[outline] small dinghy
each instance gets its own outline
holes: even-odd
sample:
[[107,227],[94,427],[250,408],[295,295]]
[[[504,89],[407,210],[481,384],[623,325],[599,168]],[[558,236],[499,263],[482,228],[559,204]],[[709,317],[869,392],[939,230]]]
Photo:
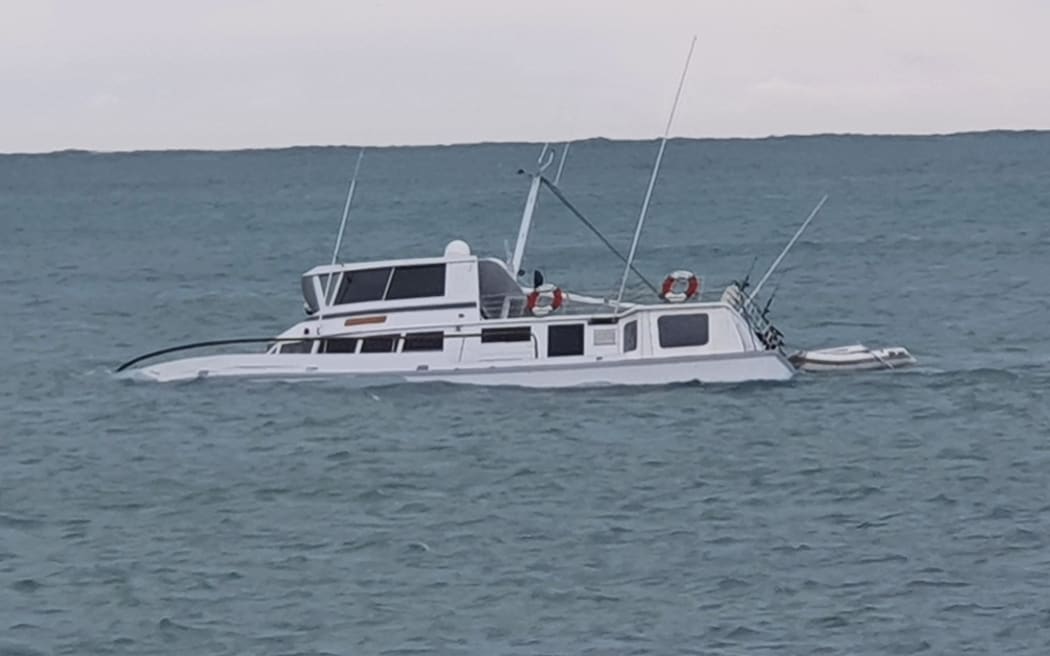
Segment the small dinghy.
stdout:
[[877,349],[871,349],[861,344],[817,350],[799,351],[788,357],[798,370],[815,372],[832,371],[896,369],[916,364],[916,359],[903,347],[896,347]]

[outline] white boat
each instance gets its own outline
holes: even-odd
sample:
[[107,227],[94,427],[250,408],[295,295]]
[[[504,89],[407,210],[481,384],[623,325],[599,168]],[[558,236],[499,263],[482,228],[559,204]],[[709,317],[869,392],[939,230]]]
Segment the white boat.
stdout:
[[[785,353],[782,336],[745,292],[748,283],[733,283],[708,299],[699,277],[688,271],[675,271],[667,277],[648,303],[594,297],[544,283],[537,272],[532,286],[523,286],[513,272],[519,268],[535,201],[536,185],[532,187],[512,261],[476,256],[465,241],[451,241],[439,257],[322,265],[304,273],[301,282],[307,316],[274,338],[217,340],[164,349],[134,359],[118,368],[134,378],[163,382],[232,377],[290,380],[338,377],[376,383],[433,381],[546,388],[611,385],[659,385],[690,382],[788,381],[799,371],[904,365],[903,349],[873,351],[856,347]],[[135,365],[162,355],[192,348],[269,341],[263,352],[214,355]],[[541,170],[533,177],[544,182]]]
[[[521,287],[504,261],[475,256],[464,241],[453,241],[441,257],[319,266],[305,273],[301,280],[309,316],[279,335],[265,352],[206,356],[149,364],[133,370],[135,377],[166,382],[209,377],[241,377],[287,379],[337,377],[416,382],[431,381],[533,387],[663,384],[679,382],[729,382],[790,379],[797,371],[779,348],[767,348],[738,304],[742,296],[732,290],[711,301],[697,301],[695,291],[689,302],[644,304],[607,302],[544,285],[540,290]],[[695,278],[689,274],[681,285],[687,288]]]
[[[822,200],[750,294],[747,278],[713,295],[701,288],[701,278],[688,271],[674,271],[658,287],[642,277],[653,293],[648,301],[624,301],[627,280],[634,268],[634,256],[671,125],[669,120],[649,181],[629,254],[623,257],[569,201],[557,186],[561,165],[553,182],[544,176],[554,157],[545,145],[531,182],[513,253],[505,260],[475,255],[464,241],[449,242],[440,256],[337,264],[361,160],[352,179],[331,264],[315,267],[301,276],[307,317],[274,338],[217,340],[164,349],[135,358],[117,369],[137,378],[163,382],[210,378],[257,378],[290,380],[345,377],[363,382],[441,382],[550,388],[610,385],[657,385],[691,382],[789,381],[800,369],[784,352],[782,335],[755,305],[756,294],[821,207]],[[524,253],[540,188],[547,187],[626,264],[618,293],[601,298],[545,283],[538,271],[529,285],[521,284]],[[154,363],[156,357],[192,348],[269,341],[263,352],[212,355]]]

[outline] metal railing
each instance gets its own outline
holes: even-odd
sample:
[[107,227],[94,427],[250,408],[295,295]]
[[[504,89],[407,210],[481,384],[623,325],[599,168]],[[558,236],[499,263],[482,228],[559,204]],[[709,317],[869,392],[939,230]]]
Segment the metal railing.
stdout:
[[783,345],[783,335],[768,318],[766,312],[759,308],[754,301],[754,297],[746,294],[735,284],[731,284],[722,292],[721,301],[738,310],[745,319],[753,332],[768,350],[779,350]]
[[[483,320],[518,318],[538,318],[526,312],[526,295],[519,296],[500,294],[481,296],[479,304]],[[556,313],[560,315],[571,315],[600,312],[604,310],[611,313],[616,310],[611,301],[580,294],[565,292],[566,301],[562,308]],[[620,308],[631,307],[631,304],[623,303]]]

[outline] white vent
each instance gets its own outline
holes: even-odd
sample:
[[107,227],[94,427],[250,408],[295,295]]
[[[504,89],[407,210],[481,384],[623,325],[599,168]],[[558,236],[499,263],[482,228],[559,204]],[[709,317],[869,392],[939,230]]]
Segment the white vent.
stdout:
[[617,343],[617,330],[614,328],[605,328],[603,329],[595,329],[593,333],[593,344],[596,346],[615,346]]

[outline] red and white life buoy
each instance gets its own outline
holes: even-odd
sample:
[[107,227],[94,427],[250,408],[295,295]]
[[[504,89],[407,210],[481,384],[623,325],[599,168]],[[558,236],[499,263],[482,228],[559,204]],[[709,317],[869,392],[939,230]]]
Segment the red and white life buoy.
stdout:
[[[693,298],[700,293],[701,285],[700,279],[692,272],[681,270],[671,272],[663,282],[659,296],[664,300],[671,303],[680,303]],[[684,290],[678,290],[684,285]]]
[[526,310],[536,316],[544,316],[561,308],[566,301],[566,294],[559,288],[548,284],[534,289],[528,296],[526,302]]

